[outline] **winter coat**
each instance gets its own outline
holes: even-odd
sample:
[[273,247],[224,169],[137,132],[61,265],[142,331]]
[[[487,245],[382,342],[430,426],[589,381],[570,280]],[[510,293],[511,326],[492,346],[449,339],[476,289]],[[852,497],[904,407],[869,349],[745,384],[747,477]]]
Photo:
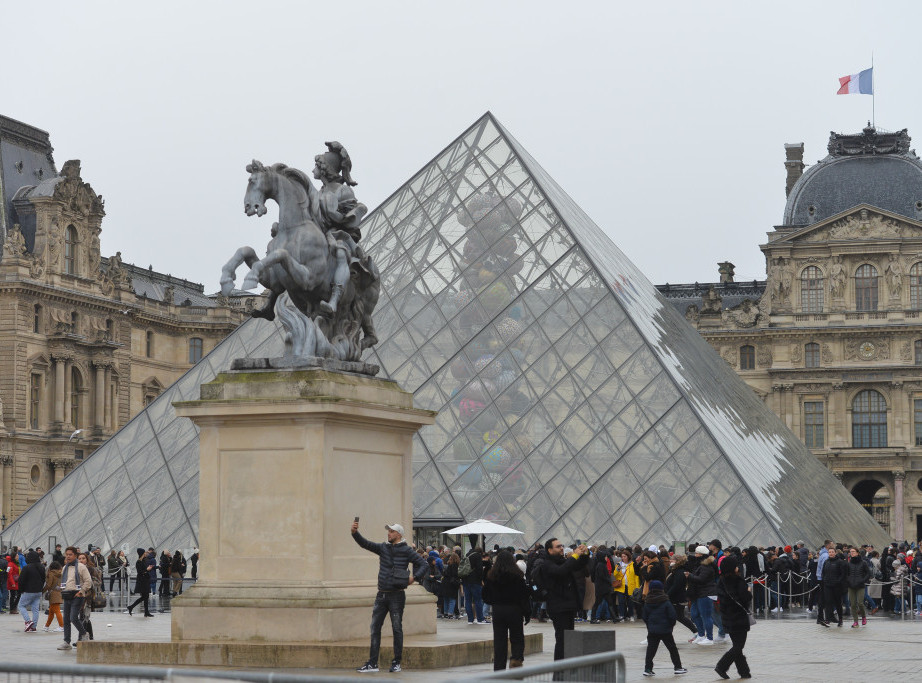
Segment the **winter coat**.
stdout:
[[483,556],[479,553],[475,553],[473,550],[468,553],[469,562],[471,567],[471,572],[461,580],[463,584],[483,584],[484,568]]
[[750,630],[749,619],[747,611],[752,598],[748,590],[746,581],[737,575],[727,575],[721,577],[717,584],[717,591],[720,607],[720,611],[724,629],[727,633],[746,631]]
[[150,574],[148,570],[149,563],[144,550],[139,548],[137,550],[139,557],[136,563],[136,571],[137,573],[134,592],[140,594],[149,594],[151,590]]
[[687,587],[687,580],[684,573],[686,567],[682,566],[671,572],[667,577],[665,584],[665,591],[670,600],[674,604],[684,604],[688,602]]
[[908,568],[905,563],[900,562],[898,567],[892,570],[890,580],[894,582],[890,589],[891,595],[899,597],[906,588],[904,584],[908,584],[905,581],[901,582],[908,574]]
[[823,577],[824,585],[836,587],[845,587],[848,575],[848,568],[844,559],[839,554],[830,554],[823,568]]
[[547,591],[546,609],[549,614],[573,611],[577,611],[581,608],[575,574],[588,564],[589,556],[585,555],[575,558],[569,554],[565,556],[559,555],[548,555],[538,568],[541,573],[541,584]]
[[379,568],[377,584],[379,591],[390,592],[406,588],[409,571],[406,567],[412,563],[416,568],[414,575],[416,581],[421,582],[428,573],[428,564],[420,555],[403,540],[393,544],[388,542],[376,543],[369,541],[356,532],[352,535],[356,543],[362,548],[379,555]]
[[659,635],[672,633],[673,628],[677,620],[677,614],[674,606],[662,590],[651,590],[643,603],[642,618],[646,624],[648,633]]
[[807,569],[807,565],[809,558],[809,551],[806,547],[802,547],[795,550],[799,565],[799,569],[800,573],[804,573]]
[[447,598],[457,598],[459,588],[461,584],[461,580],[458,576],[458,564],[452,565],[450,564],[445,567],[441,584],[441,596]]
[[869,565],[860,556],[853,558],[849,558],[847,565],[847,583],[849,588],[862,588],[869,583],[872,575]]
[[650,582],[656,580],[661,582],[665,582],[665,570],[659,558],[653,558],[648,564],[641,569],[641,575],[644,588],[643,593],[646,597],[648,593]]
[[482,597],[484,602],[491,605],[509,605],[521,607],[529,597],[531,592],[525,582],[524,577],[520,579],[512,576],[505,576],[498,582],[485,577]]
[[618,592],[624,593],[630,596],[640,585],[640,581],[638,575],[636,574],[633,562],[628,562],[623,570],[623,575],[622,586],[618,590]]
[[28,559],[26,567],[21,570],[19,578],[19,589],[21,593],[42,593],[45,585],[45,572],[40,562],[38,554],[33,551],[29,553]]
[[8,562],[7,577],[7,586],[8,590],[18,590],[19,586],[19,582],[20,568],[16,561],[11,560]]
[[788,574],[796,569],[793,560],[785,553],[781,553],[773,562],[771,566],[771,580],[780,581],[786,581],[790,578]]
[[593,583],[595,588],[596,599],[612,594],[612,573],[609,571],[608,564],[611,560],[609,555],[603,552],[596,556],[592,574]]
[[46,578],[45,589],[49,604],[60,604],[64,601],[61,595],[60,586],[62,571],[61,569],[53,569],[48,571]]
[[716,595],[716,576],[715,561],[713,557],[705,557],[690,574],[687,578],[687,589],[688,599],[693,601],[703,597]]

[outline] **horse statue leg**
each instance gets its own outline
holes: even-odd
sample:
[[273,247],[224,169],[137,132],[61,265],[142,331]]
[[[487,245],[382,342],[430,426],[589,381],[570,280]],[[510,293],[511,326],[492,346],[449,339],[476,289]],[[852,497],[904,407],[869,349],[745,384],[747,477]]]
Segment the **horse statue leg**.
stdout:
[[277,265],[283,269],[294,282],[298,290],[306,291],[314,288],[316,284],[311,269],[295,260],[285,248],[280,248],[271,251],[260,260],[254,263],[244,282],[244,287],[249,284],[251,288],[262,279],[264,271]]
[[238,249],[233,256],[222,268],[222,274],[220,279],[221,291],[224,296],[229,296],[233,290],[237,268],[244,262],[252,269],[254,264],[259,260],[253,248],[245,246]]

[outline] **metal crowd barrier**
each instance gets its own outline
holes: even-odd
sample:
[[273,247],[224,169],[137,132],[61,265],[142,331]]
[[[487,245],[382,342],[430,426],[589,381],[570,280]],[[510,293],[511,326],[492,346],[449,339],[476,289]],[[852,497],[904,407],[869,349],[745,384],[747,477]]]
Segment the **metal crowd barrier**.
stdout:
[[455,679],[455,683],[475,681],[510,680],[533,681],[566,681],[588,683],[623,683],[626,679],[626,669],[624,656],[619,652],[606,652],[561,660],[550,663],[507,670]]
[[301,675],[223,670],[200,670],[169,668],[81,665],[75,664],[11,663],[0,662],[0,683],[142,683],[157,683],[163,681],[184,681],[188,679],[201,679],[215,681],[240,681],[248,683],[354,683],[361,679],[354,677]]

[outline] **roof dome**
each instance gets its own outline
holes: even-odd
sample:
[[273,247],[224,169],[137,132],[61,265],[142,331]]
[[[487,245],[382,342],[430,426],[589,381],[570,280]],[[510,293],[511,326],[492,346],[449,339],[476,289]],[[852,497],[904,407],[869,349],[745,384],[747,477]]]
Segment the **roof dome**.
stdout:
[[859,135],[848,135],[831,133],[828,148],[829,155],[806,171],[793,186],[787,200],[783,221],[783,225],[809,225],[833,216],[861,204],[866,204],[916,220],[922,220],[922,162],[909,147],[910,138],[906,129],[895,133],[884,133],[868,125]]

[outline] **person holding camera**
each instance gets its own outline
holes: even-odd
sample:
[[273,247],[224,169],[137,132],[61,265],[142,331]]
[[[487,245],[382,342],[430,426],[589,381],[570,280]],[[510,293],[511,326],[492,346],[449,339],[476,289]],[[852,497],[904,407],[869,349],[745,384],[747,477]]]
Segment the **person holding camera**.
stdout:
[[540,584],[547,592],[547,611],[554,625],[555,638],[554,661],[564,659],[564,633],[568,630],[574,630],[576,613],[581,608],[575,574],[587,566],[589,559],[588,548],[582,543],[570,553],[566,553],[564,546],[558,538],[550,538],[545,544],[547,559],[539,566]]
[[[403,540],[404,530],[400,524],[386,524],[387,542],[375,543],[364,538],[358,533],[359,523],[357,517],[351,527],[351,535],[359,546],[379,556],[378,588],[372,614],[370,651],[368,661],[356,671],[363,673],[378,672],[381,631],[385,615],[390,614],[393,633],[394,658],[389,672],[400,672],[403,644],[402,618],[406,600],[405,590],[411,583],[422,581],[428,572],[428,564],[418,553]],[[417,570],[412,574],[407,566],[412,563]]]

